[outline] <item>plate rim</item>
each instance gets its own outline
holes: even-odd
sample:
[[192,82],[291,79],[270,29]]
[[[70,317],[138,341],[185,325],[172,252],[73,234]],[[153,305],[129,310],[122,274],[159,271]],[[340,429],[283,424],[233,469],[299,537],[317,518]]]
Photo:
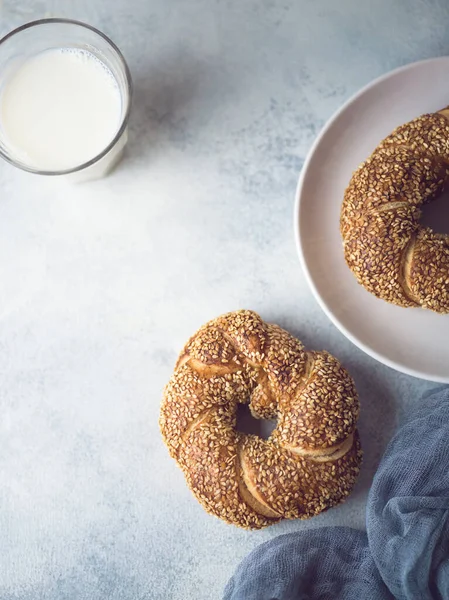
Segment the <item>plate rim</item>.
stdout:
[[307,264],[300,234],[301,224],[301,201],[304,181],[314,155],[329,130],[344,112],[357,100],[382,82],[394,77],[402,72],[414,69],[425,64],[449,61],[449,55],[433,57],[406,64],[389,71],[373,79],[346,100],[331,116],[324,125],[309,150],[299,175],[295,193],[294,212],[294,234],[296,248],[300,263],[307,282],[320,307],[328,318],[347,339],[369,356],[379,362],[401,373],[421,379],[438,383],[449,383],[449,375],[445,377],[431,374],[411,368],[399,362],[389,359],[367,345],[350,332],[333,313],[319,293]]

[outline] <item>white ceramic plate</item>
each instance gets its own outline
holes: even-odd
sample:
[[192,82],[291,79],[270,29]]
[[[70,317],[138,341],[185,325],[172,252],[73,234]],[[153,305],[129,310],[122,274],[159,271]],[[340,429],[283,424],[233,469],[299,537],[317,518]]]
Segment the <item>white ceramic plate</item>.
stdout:
[[[303,168],[298,184],[295,208],[295,232],[299,256],[311,288],[324,311],[342,333],[361,349],[379,361],[402,372],[425,379],[449,383],[449,315],[440,315],[418,308],[403,308],[392,305],[376,298],[359,285],[345,263],[339,229],[340,208],[344,192],[352,173],[362,161],[366,159],[381,140],[397,126],[427,112],[433,112],[449,105],[449,57],[441,57],[412,64],[394,71],[374,81],[346,103],[328,123],[315,142]],[[425,217],[427,224],[433,225],[436,218],[441,221],[441,201],[436,200]],[[449,199],[447,199],[447,227],[438,228],[449,233]]]

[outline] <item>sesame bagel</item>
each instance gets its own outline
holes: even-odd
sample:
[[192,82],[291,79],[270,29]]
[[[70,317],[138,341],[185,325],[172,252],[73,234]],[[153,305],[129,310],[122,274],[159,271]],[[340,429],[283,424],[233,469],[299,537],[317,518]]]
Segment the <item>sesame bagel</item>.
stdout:
[[441,313],[449,313],[449,235],[434,233],[430,228],[420,226],[421,206],[433,200],[446,189],[449,179],[449,110],[445,109],[437,113],[424,115],[394,130],[392,134],[382,141],[372,154],[355,172],[346,190],[342,206],[340,224],[346,262],[360,284],[377,297],[403,307],[422,307]]
[[[172,457],[177,460],[194,495],[208,512],[230,523],[249,529],[259,529],[282,519],[308,518],[343,501],[350,492],[359,472],[361,460],[360,444],[356,426],[359,410],[359,403],[353,380],[336,359],[327,352],[308,352],[298,340],[276,325],[267,324],[253,311],[241,310],[224,315],[204,325],[187,343],[176,364],[174,373],[165,389],[160,416],[160,426],[163,438]],[[268,440],[235,430],[237,405],[247,403],[255,418],[277,419],[277,426]]]

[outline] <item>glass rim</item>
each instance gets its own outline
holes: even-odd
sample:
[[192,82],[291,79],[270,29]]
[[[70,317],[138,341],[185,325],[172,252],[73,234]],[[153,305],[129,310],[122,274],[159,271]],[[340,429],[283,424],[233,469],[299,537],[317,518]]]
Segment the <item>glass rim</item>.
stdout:
[[109,153],[120,139],[124,132],[128,124],[130,114],[133,91],[132,77],[126,61],[122,53],[116,44],[105,34],[96,28],[79,20],[60,18],[45,18],[32,21],[24,24],[12,30],[0,39],[0,51],[3,44],[13,37],[28,29],[41,25],[54,24],[66,24],[78,26],[82,28],[87,29],[99,36],[112,48],[118,57],[120,64],[123,69],[125,75],[127,94],[127,104],[125,112],[122,118],[120,126],[110,143],[99,153],[92,158],[85,162],[72,168],[59,170],[46,170],[33,168],[5,153],[0,146],[0,156],[14,166],[34,174],[54,176],[75,173],[83,170],[95,164]]

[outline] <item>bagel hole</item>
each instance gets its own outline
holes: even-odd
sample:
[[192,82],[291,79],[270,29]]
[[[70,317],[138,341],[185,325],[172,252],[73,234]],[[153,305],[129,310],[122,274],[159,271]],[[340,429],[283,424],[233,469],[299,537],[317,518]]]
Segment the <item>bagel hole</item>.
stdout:
[[237,409],[237,418],[236,429],[243,433],[256,435],[263,439],[268,439],[272,432],[276,426],[276,420],[271,420],[257,419],[252,415],[248,404],[238,404]]
[[449,189],[435,200],[421,207],[422,211],[421,224],[431,228],[436,233],[449,234]]

